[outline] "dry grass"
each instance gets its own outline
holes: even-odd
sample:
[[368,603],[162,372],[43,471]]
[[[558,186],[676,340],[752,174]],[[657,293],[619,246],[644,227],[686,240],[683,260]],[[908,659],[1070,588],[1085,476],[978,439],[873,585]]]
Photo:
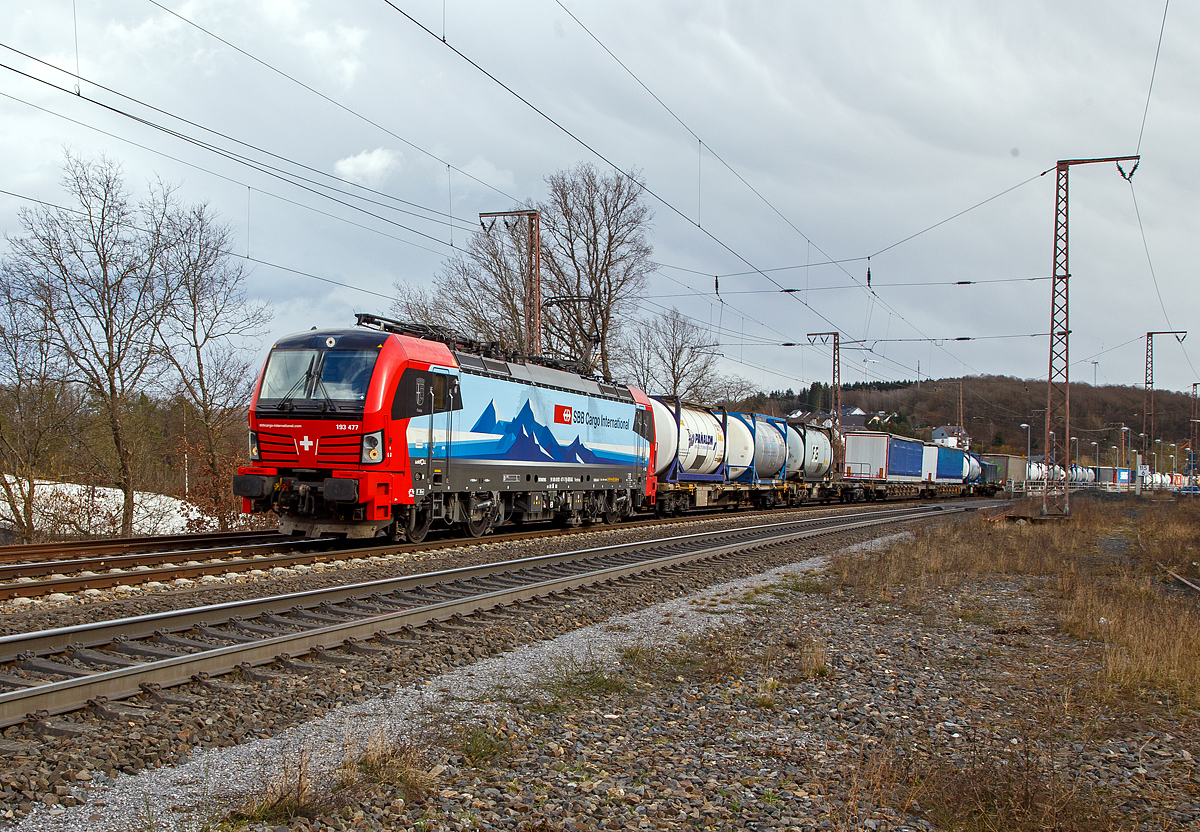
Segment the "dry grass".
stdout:
[[1039,748],[1029,747],[1007,755],[992,753],[981,754],[966,767],[961,768],[941,763],[913,771],[905,784],[910,793],[918,794],[926,817],[940,829],[976,832],[1096,832],[1126,828],[1112,808],[1082,789],[1078,781],[1066,780],[1052,770]]
[[306,749],[302,749],[295,758],[284,758],[275,773],[265,779],[259,791],[248,799],[245,805],[228,813],[227,820],[234,822],[275,824],[289,821],[294,818],[311,816],[320,807],[320,798],[314,785],[309,767],[309,756]]
[[[932,589],[962,586],[977,577],[997,575],[1057,580],[1037,584],[1056,589],[1053,599],[1062,628],[1076,636],[1104,643],[1106,681],[1125,690],[1162,689],[1177,701],[1200,705],[1200,617],[1193,597],[1179,597],[1164,586],[1160,563],[1182,574],[1200,572],[1200,506],[1196,502],[1152,503],[1079,496],[1073,502],[1071,519],[1018,525],[1011,522],[988,522],[979,517],[919,530],[912,540],[898,543],[881,552],[843,553],[834,559],[834,572],[842,586],[921,609]],[[955,613],[961,619],[975,614],[961,597]],[[1032,505],[1017,513],[1037,514],[1040,508]]]
[[1160,585],[1148,575],[1128,572],[1113,580],[1098,582],[1070,569],[1062,578],[1064,600],[1062,614],[1064,625],[1076,636],[1104,642],[1104,667],[1107,681],[1125,689],[1157,688],[1170,692],[1177,700],[1194,705],[1200,704],[1200,616],[1194,599],[1165,596]]
[[[1177,503],[1082,497],[1073,498],[1071,519],[1041,523],[987,522],[978,516],[925,529],[883,551],[846,553],[835,557],[834,576],[843,590],[916,608],[930,627],[943,623],[950,613],[961,619],[987,616],[973,607],[971,583],[993,577],[1023,579],[1064,632],[1102,644],[1104,677],[1085,689],[1099,693],[1108,708],[1149,698],[1200,707],[1200,608],[1193,593],[1164,576],[1163,565],[1189,578],[1200,576],[1200,501]],[[927,819],[943,829],[982,832],[989,830],[1103,830],[1123,828],[1121,816],[1102,795],[1088,793],[1077,779],[1054,769],[1049,752],[1062,748],[1074,704],[1067,693],[1054,712],[1028,714],[1019,730],[1020,742],[1013,747],[978,744],[968,765],[926,757],[917,759],[895,750],[864,757],[840,778],[839,788],[869,804],[886,792],[895,807],[919,800]],[[1113,692],[1143,694],[1134,699],[1117,699]],[[1024,513],[1036,517],[1041,506],[1031,506]],[[940,591],[937,605],[929,602]]]
[[335,791],[340,792],[343,800],[348,799],[349,794],[367,787],[382,784],[397,786],[403,791],[405,799],[411,802],[423,798],[433,786],[436,779],[428,768],[424,749],[408,738],[392,740],[381,731],[375,731],[369,738],[364,749],[350,748],[340,769],[338,783]]

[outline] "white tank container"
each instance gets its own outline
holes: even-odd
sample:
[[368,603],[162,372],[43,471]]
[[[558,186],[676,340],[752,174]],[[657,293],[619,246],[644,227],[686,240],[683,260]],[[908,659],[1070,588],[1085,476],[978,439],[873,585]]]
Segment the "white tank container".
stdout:
[[680,412],[680,424],[676,423],[673,408],[651,398],[657,445],[655,460],[656,474],[663,475],[676,457],[686,473],[707,475],[717,472],[724,460],[725,450],[725,435],[719,419],[712,413],[700,408],[684,405]]
[[727,460],[730,479],[735,479],[743,475],[752,464],[761,479],[773,478],[783,468],[786,452],[783,436],[772,422],[752,414],[740,414],[730,413],[728,420]]
[[804,466],[804,477],[808,480],[818,480],[824,477],[829,470],[832,462],[832,444],[829,436],[822,431],[811,429],[805,431],[804,442],[805,447]]
[[656,450],[653,462],[653,469],[657,475],[662,475],[670,465],[677,457],[679,446],[679,431],[673,412],[665,405],[652,397],[651,404],[656,445]]
[[787,478],[793,481],[813,481],[822,479],[829,470],[832,460],[832,447],[827,433],[812,427],[806,427],[802,435],[799,428],[789,425],[787,429]]
[[968,476],[969,481],[976,481],[981,475],[982,471],[980,463],[976,457],[969,455],[967,456],[969,468],[967,476]]
[[787,455],[786,460],[787,478],[792,481],[801,481],[804,476],[805,455],[804,438],[796,427],[788,425],[786,431],[787,435],[786,439]]

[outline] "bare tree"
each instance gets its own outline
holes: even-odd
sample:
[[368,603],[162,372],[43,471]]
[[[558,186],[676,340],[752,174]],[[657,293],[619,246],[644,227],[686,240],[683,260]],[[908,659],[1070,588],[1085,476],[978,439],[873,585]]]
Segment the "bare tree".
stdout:
[[135,490],[133,456],[126,420],[128,404],[162,362],[159,327],[170,306],[171,289],[164,261],[170,230],[167,220],[173,208],[173,192],[160,183],[153,188],[149,199],[135,206],[125,186],[119,164],[105,158],[90,163],[67,154],[63,184],[77,205],[74,210],[39,208],[19,213],[24,236],[9,239],[11,255],[5,268],[15,290],[37,311],[49,340],[68,365],[70,377],[84,386],[106,418],[116,457],[108,476],[124,493],[121,534],[132,534]]
[[590,163],[580,163],[566,171],[559,171],[549,176],[549,200],[538,207],[542,210],[543,246],[547,296],[579,299],[561,304],[544,317],[549,350],[584,360],[592,367],[611,377],[614,342],[623,322],[636,308],[637,297],[644,288],[650,270],[652,249],[646,237],[653,217],[644,200],[644,188],[638,171],[603,173]]
[[65,364],[52,346],[38,317],[3,275],[0,279],[0,403],[0,483],[4,504],[0,518],[10,523],[21,542],[31,542],[44,536],[35,507],[35,493],[39,480],[52,472],[54,452],[63,450],[69,436],[75,433],[75,419],[81,407],[81,398],[77,389],[65,381]]
[[238,511],[230,485],[234,463],[225,451],[230,433],[244,428],[245,406],[257,377],[252,369],[253,355],[244,346],[246,340],[262,336],[271,316],[265,304],[247,302],[244,284],[244,270],[229,257],[231,231],[228,225],[219,223],[205,203],[173,212],[168,219],[170,245],[164,253],[164,267],[173,286],[172,300],[162,320],[160,341],[166,361],[175,369],[180,396],[195,415],[196,443],[186,440],[201,456],[200,477],[205,486],[193,500],[217,519],[221,530],[227,530]]
[[[624,320],[632,313],[652,266],[647,235],[651,218],[637,173],[605,175],[588,163],[549,176],[550,195],[546,203],[520,205],[520,209],[541,212],[544,302],[543,317],[544,340],[549,354],[586,363],[588,369],[611,375],[613,344]],[[494,224],[489,231],[474,235],[466,250],[446,262],[429,292],[407,283],[396,283],[397,298],[390,309],[394,315],[416,322],[446,325],[476,339],[500,342],[504,347],[520,351],[525,343],[524,307],[529,244],[523,223]]]
[[651,394],[677,397],[687,401],[710,405],[725,401],[735,401],[745,396],[750,383],[739,377],[723,375],[719,370],[719,354],[709,332],[687,318],[674,308],[649,320],[638,320],[629,326],[615,351],[616,365],[626,380]]

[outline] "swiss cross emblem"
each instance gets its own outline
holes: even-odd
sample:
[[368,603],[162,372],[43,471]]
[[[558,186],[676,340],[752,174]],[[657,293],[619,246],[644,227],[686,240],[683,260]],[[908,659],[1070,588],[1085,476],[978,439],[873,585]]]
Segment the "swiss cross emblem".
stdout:
[[315,443],[312,441],[305,435],[300,443],[299,443],[305,452],[307,452],[312,448]]
[[571,406],[567,405],[556,405],[554,420],[557,423],[571,425],[573,420],[573,411]]

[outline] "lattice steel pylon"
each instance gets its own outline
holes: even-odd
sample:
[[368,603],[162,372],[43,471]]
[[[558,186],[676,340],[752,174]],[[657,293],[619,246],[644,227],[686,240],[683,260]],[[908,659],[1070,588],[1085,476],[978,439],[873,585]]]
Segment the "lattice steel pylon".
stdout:
[[1198,459],[1197,448],[1198,417],[1197,412],[1197,394],[1200,383],[1194,382],[1192,386],[1189,455],[1189,467],[1190,475],[1189,484],[1196,484],[1197,480],[1196,464]]
[[1143,441],[1142,450],[1145,455],[1148,448],[1152,449],[1154,444],[1155,422],[1156,413],[1153,372],[1153,339],[1155,335],[1175,335],[1181,342],[1186,336],[1186,331],[1158,331],[1146,333],[1146,354],[1143,423]]
[[833,357],[831,399],[831,411],[834,434],[831,441],[833,458],[832,469],[837,472],[840,477],[842,473],[842,465],[840,419],[841,410],[840,383],[840,332],[827,332],[825,333],[810,333],[806,336],[811,343],[815,343],[815,339],[821,338],[825,344],[830,342],[824,339],[831,339]]
[[1069,344],[1069,310],[1068,299],[1069,277],[1068,214],[1068,172],[1072,165],[1108,162],[1117,163],[1136,160],[1137,156],[1058,161],[1055,169],[1057,173],[1053,270],[1051,304],[1049,363],[1045,439],[1043,515],[1069,515],[1069,477],[1064,476],[1061,494],[1052,494],[1050,486],[1055,477],[1054,468],[1060,458],[1066,460],[1070,434]]

